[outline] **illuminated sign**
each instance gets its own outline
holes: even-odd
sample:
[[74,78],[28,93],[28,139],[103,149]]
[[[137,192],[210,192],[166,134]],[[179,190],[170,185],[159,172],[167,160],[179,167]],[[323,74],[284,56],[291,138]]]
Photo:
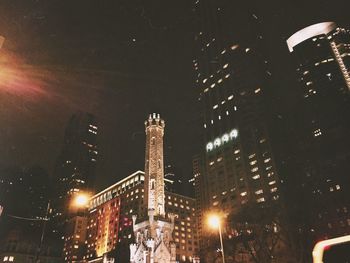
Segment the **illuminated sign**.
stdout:
[[211,151],[214,149],[219,147],[224,144],[237,138],[238,136],[238,130],[236,129],[234,129],[227,133],[224,134],[220,137],[215,138],[213,142],[208,142],[206,146],[206,148],[207,152]]

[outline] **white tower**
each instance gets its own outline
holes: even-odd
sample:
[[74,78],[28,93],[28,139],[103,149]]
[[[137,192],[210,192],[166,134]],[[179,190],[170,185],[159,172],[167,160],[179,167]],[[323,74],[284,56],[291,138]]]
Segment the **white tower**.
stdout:
[[141,218],[140,222],[137,222],[137,216],[133,216],[133,228],[135,239],[135,243],[130,245],[130,263],[176,263],[176,246],[172,239],[172,234],[174,227],[174,215],[170,214],[166,215],[165,210],[164,179],[163,144],[163,139],[165,123],[158,114],[152,113],[145,122],[146,136],[145,167],[145,182],[144,201],[147,211],[147,218]]
[[163,150],[163,140],[165,121],[160,119],[160,115],[153,113],[153,115],[149,115],[149,118],[145,122],[146,141],[145,162],[145,198],[149,216],[151,212],[156,216],[165,216],[165,208],[164,204],[165,200],[164,191],[164,173]]

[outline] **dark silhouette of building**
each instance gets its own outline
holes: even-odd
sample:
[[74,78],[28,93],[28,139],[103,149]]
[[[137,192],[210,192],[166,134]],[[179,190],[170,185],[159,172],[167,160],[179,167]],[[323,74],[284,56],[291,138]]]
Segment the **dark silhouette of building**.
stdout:
[[[0,253],[2,261],[25,262],[34,262],[35,258],[39,257],[42,262],[61,262],[60,254],[60,250],[56,249],[57,243],[44,229],[44,225],[46,224],[47,208],[49,200],[50,182],[48,174],[44,169],[39,166],[34,166],[29,168],[25,168],[11,167],[1,172],[0,181],[0,203],[3,209],[0,219]],[[40,240],[43,234],[43,241]]]
[[70,203],[74,195],[80,192],[93,192],[94,188],[96,163],[98,158],[97,139],[98,128],[94,115],[87,113],[77,113],[71,117],[65,130],[64,139],[64,143],[60,154],[57,160],[54,171],[55,189],[52,199],[52,213],[53,231],[57,233],[59,237],[62,237],[64,232],[63,225],[73,214],[70,210]]
[[350,153],[349,147],[350,143],[349,135],[350,131],[349,121],[350,111],[350,77],[350,31],[346,29],[337,27],[334,22],[323,22],[306,27],[293,34],[287,41],[288,48],[295,63],[297,80],[298,84],[295,90],[297,98],[293,112],[293,119],[289,120],[293,124],[294,128],[289,135],[295,142],[291,150],[294,154],[294,160],[290,165],[294,172],[287,181],[289,192],[289,206],[293,209],[294,221],[303,232],[305,241],[310,248],[316,240],[349,233],[350,229],[349,211],[350,207],[349,190],[349,178],[348,173],[349,169]]

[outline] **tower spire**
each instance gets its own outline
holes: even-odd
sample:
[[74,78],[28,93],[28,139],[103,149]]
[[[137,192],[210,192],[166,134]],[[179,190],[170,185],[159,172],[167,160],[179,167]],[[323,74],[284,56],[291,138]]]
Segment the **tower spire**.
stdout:
[[153,113],[149,115],[149,118],[145,122],[146,141],[145,164],[145,199],[147,206],[148,212],[148,216],[152,214],[156,216],[165,216],[165,210],[164,179],[164,172],[163,149],[163,141],[165,122],[160,118],[160,114]]

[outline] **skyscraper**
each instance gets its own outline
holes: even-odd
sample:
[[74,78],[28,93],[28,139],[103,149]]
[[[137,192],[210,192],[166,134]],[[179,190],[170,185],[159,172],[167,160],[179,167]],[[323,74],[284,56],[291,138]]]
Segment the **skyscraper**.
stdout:
[[307,238],[311,243],[319,239],[348,233],[350,229],[349,208],[350,210],[348,165],[350,158],[350,153],[349,149],[350,141],[349,137],[350,129],[348,124],[350,113],[350,31],[339,27],[333,22],[324,22],[308,26],[298,31],[287,40],[288,47],[296,66],[296,76],[298,83],[296,90],[298,97],[293,114],[294,118],[294,149],[296,160],[294,167],[295,173],[289,183],[294,191],[292,195],[291,204],[297,204],[295,213],[300,215],[299,224],[308,236]]
[[196,0],[195,5],[195,11],[199,19],[198,26],[199,30],[195,36],[197,51],[193,64],[196,76],[196,84],[199,94],[199,100],[202,106],[201,112],[203,121],[202,146],[202,155],[194,159],[194,172],[195,182],[198,186],[196,196],[200,198],[202,230],[202,247],[208,245],[208,239],[203,238],[206,234],[204,230],[207,229],[204,218],[206,213],[213,210],[222,212],[229,222],[230,216],[240,211],[246,204],[253,203],[265,206],[275,204],[280,197],[279,188],[279,181],[272,151],[266,119],[264,91],[269,88],[269,78],[271,74],[268,68],[268,62],[264,55],[263,48],[263,37],[259,30],[261,20],[251,7],[244,4],[238,8],[236,3],[231,1]]
[[96,165],[98,152],[97,147],[97,135],[98,129],[95,118],[92,114],[86,113],[77,113],[71,117],[66,128],[64,138],[64,144],[61,152],[57,160],[54,172],[54,178],[57,182],[55,186],[56,190],[52,202],[54,220],[61,223],[67,219],[69,203],[73,195],[81,191],[85,191],[92,192],[94,186]]

